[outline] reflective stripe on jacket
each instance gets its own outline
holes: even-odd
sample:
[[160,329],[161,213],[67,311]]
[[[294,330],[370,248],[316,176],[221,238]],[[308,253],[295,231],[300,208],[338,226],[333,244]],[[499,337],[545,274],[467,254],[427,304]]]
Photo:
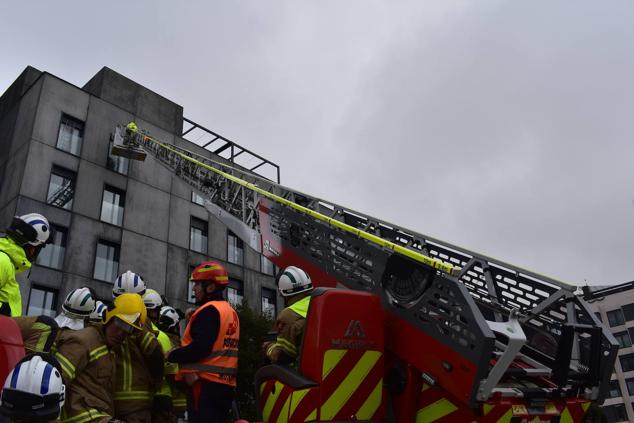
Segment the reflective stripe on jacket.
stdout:
[[238,315],[228,302],[224,301],[209,301],[196,310],[189,321],[182,339],[181,344],[184,348],[192,342],[190,331],[192,325],[200,311],[208,307],[215,307],[219,314],[220,320],[219,330],[211,352],[208,356],[195,363],[189,363],[181,364],[179,374],[196,372],[200,378],[213,382],[225,384],[235,387],[236,381],[238,362],[238,348],[240,333],[240,328]]
[[0,305],[7,303],[11,309],[11,317],[17,317],[22,315],[22,304],[19,286],[16,280],[16,273],[23,272],[31,267],[31,263],[27,258],[23,248],[18,245],[10,238],[4,237],[0,239]]

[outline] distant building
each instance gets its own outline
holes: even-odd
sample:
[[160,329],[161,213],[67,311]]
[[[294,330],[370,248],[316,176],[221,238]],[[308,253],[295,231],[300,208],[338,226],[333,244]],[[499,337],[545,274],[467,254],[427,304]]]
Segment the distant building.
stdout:
[[634,348],[633,344],[634,338],[634,281],[619,285],[603,287],[583,287],[584,298],[588,301],[598,317],[610,330],[620,345],[611,382],[609,394],[603,405],[603,410],[609,422],[634,422]]
[[[120,272],[132,270],[142,275],[149,287],[165,294],[171,304],[185,309],[191,299],[191,284],[187,281],[191,269],[202,261],[212,259],[224,264],[230,275],[228,299],[235,304],[245,301],[254,309],[275,314],[278,301],[272,263],[252,249],[205,209],[204,200],[185,183],[149,155],[143,163],[110,155],[111,136],[116,126],[133,120],[160,140],[175,144],[216,160],[237,162],[234,157],[254,156],[259,171],[267,168],[279,178],[279,166],[182,117],[184,108],[107,68],[103,68],[87,84],[80,88],[46,72],[28,66],[0,98],[0,230],[4,230],[13,216],[37,211],[47,216],[56,231],[53,244],[46,247],[28,275],[21,276],[24,313],[56,315],[68,291],[81,286],[92,286],[101,300],[110,300],[113,281]],[[212,139],[204,146],[188,141],[184,136],[194,132]]]

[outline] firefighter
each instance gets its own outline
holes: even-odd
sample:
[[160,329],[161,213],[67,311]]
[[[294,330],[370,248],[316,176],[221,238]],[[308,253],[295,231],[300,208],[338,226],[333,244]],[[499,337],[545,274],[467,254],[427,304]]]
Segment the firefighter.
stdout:
[[105,314],[107,307],[102,301],[97,300],[95,304],[95,308],[93,312],[89,315],[88,322],[94,324],[103,323],[103,322],[105,318]]
[[65,386],[56,361],[49,356],[36,354],[23,358],[9,374],[4,384],[0,399],[0,413],[8,417],[14,422],[34,423],[56,421],[59,415],[65,400]]
[[285,298],[286,308],[281,311],[277,317],[275,327],[278,336],[274,342],[265,342],[262,347],[267,358],[274,364],[294,364],[299,352],[299,348],[301,344],[307,314],[313,287],[310,277],[304,270],[294,266],[289,266],[278,276],[278,289],[281,295]]
[[[115,349],[116,361],[115,404],[115,417],[130,423],[143,423],[151,421],[153,399],[155,391],[160,388],[163,378],[164,357],[161,347],[152,330],[151,323],[148,318],[141,329],[131,336]],[[135,293],[143,296],[146,291],[146,285],[140,275],[128,270],[117,278],[113,287],[113,295],[115,299],[124,293]]]
[[62,305],[62,311],[55,319],[61,329],[59,334],[69,330],[79,330],[84,328],[86,321],[94,310],[96,303],[94,297],[94,293],[89,287],[82,287],[71,291],[66,297]]
[[96,325],[89,325],[85,328],[77,331],[68,331],[58,342],[55,356],[60,363],[64,381],[67,387],[67,396],[61,416],[61,423],[79,423],[94,422],[103,423],[111,421],[115,414],[114,391],[116,359],[113,351],[135,333],[141,332],[147,316],[146,308],[141,297],[137,294],[125,293],[118,296],[107,310],[104,324]]
[[[181,344],[179,327],[180,317],[176,309],[169,306],[163,306],[160,310],[158,323],[156,323],[159,329],[168,335],[170,343],[170,347],[168,351],[174,348],[178,348]],[[187,410],[187,389],[183,382],[176,381],[174,375],[167,374],[166,377],[170,385],[171,390],[172,410],[173,414],[178,418],[184,418],[184,415]],[[178,366],[176,366],[176,371],[178,370]]]
[[22,304],[19,286],[16,280],[16,273],[20,273],[30,268],[32,263],[37,257],[40,251],[45,245],[49,238],[50,232],[50,226],[48,220],[42,215],[35,213],[31,213],[21,216],[15,216],[6,231],[7,236],[0,238],[0,314],[7,316],[22,316]]
[[26,316],[14,317],[13,319],[17,324],[20,330],[22,337],[26,354],[50,352],[52,346],[57,337],[59,330],[57,322],[52,317],[41,315],[43,316]]
[[[152,410],[152,423],[163,423],[176,422],[177,418],[172,409],[172,391],[168,378],[173,379],[177,371],[177,366],[165,360],[164,371],[164,377],[160,387],[154,396]],[[172,349],[172,345],[166,333],[156,326],[159,320],[160,311],[163,304],[163,299],[159,293],[152,289],[147,289],[143,297],[148,313],[148,317],[151,323],[152,329],[155,334],[160,345],[164,356]]]
[[181,342],[182,347],[174,350],[170,353],[168,360],[179,364],[178,379],[183,379],[189,387],[188,419],[192,422],[224,422],[228,416],[231,405],[234,398],[237,378],[238,350],[240,331],[238,315],[228,302],[224,299],[223,294],[228,282],[228,274],[222,266],[215,262],[204,262],[193,270],[190,280],[194,283],[193,289],[196,300],[196,304],[200,306],[190,318]]

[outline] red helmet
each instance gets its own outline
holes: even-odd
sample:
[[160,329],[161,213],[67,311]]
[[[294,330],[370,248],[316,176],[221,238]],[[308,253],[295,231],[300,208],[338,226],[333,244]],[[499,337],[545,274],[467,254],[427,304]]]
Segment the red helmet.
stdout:
[[216,262],[208,261],[210,262],[204,262],[197,266],[192,272],[190,279],[193,282],[213,282],[220,285],[228,285],[228,274],[223,266]]

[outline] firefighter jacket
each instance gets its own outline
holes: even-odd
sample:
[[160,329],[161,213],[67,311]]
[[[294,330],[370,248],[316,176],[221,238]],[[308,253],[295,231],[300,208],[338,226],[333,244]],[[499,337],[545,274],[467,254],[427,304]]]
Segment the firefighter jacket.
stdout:
[[136,331],[131,335],[119,346],[115,350],[117,367],[114,399],[117,418],[132,420],[132,414],[139,413],[149,413],[151,409],[155,391],[160,388],[163,377],[163,370],[164,362],[161,347],[150,325],[147,321],[142,331]]
[[27,258],[23,248],[15,243],[13,240],[7,237],[0,238],[0,309],[5,309],[9,308],[5,314],[16,317],[22,315],[22,304],[20,290],[19,286],[16,280],[16,273],[23,272],[31,267],[31,263]]
[[219,316],[219,324],[217,334],[211,350],[207,355],[196,362],[180,363],[179,370],[180,378],[186,373],[197,373],[199,378],[216,383],[224,384],[234,387],[236,386],[238,362],[238,352],[240,331],[238,315],[228,302],[223,300],[212,300],[199,307],[191,317],[181,341],[181,346],[186,347],[191,344],[193,340],[190,328],[195,325],[197,316],[204,310],[210,307],[215,308]]
[[108,422],[114,415],[114,404],[113,400],[114,386],[114,375],[116,370],[115,357],[113,353],[106,344],[103,325],[94,325],[78,331],[67,331],[58,337],[56,345],[57,351],[55,355],[61,366],[63,379],[66,386],[66,397],[60,419],[61,423]]
[[[187,393],[186,389],[183,384],[175,381],[173,377],[168,376],[169,381],[170,379],[170,384],[172,396],[172,407],[173,411],[176,415],[180,415],[186,411],[187,411]],[[171,344],[171,349],[180,347],[181,342],[180,338],[178,335],[171,333],[166,333],[169,339]],[[174,368],[178,373],[178,365],[174,364]]]
[[297,358],[302,340],[306,319],[311,297],[309,295],[303,297],[289,300],[289,305],[280,312],[276,320],[275,327],[278,335],[276,341],[267,344],[265,348],[267,358],[273,363],[278,363],[283,353],[294,361]]
[[54,319],[48,316],[39,316],[35,317],[22,316],[12,318],[17,324],[21,333],[26,353],[30,354],[38,352],[50,352],[52,346],[58,334],[59,330],[57,324]]

